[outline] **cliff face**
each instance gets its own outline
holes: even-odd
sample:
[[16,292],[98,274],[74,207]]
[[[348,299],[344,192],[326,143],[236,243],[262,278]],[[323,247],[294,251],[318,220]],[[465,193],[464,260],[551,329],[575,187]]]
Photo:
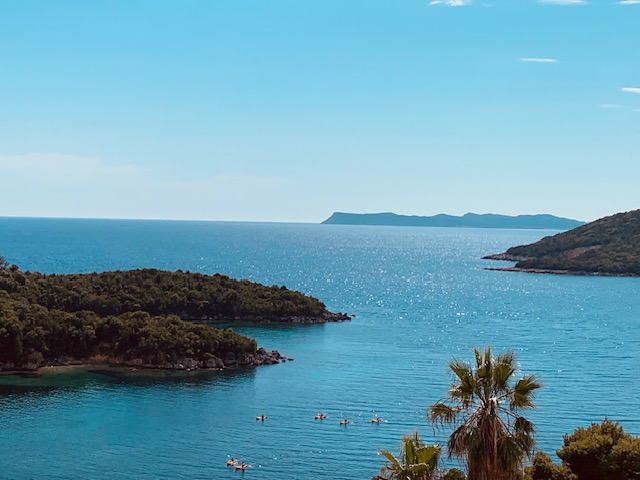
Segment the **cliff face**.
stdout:
[[357,225],[400,226],[456,227],[481,228],[532,229],[566,230],[582,225],[580,221],[543,214],[539,215],[527,215],[511,216],[492,214],[480,214],[468,213],[462,216],[454,216],[442,214],[431,216],[408,216],[391,213],[382,213],[362,214],[335,212],[329,218],[321,223],[326,224]]
[[640,209],[605,217],[560,234],[544,238],[534,244],[513,247],[501,254],[487,256],[486,259],[516,261],[515,270],[542,271],[554,271],[554,273],[572,273],[612,275],[640,275]]

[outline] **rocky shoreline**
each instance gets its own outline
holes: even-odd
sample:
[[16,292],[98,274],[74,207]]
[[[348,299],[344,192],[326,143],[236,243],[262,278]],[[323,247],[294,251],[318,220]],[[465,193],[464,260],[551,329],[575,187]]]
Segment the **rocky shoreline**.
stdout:
[[216,324],[231,324],[235,325],[244,324],[248,325],[263,324],[294,324],[298,325],[309,324],[317,324],[339,322],[351,320],[353,316],[342,312],[335,313],[326,311],[320,316],[302,316],[298,315],[290,316],[237,316],[233,317],[218,315],[214,317],[184,318],[185,320],[199,323]]
[[36,363],[17,364],[13,362],[0,363],[0,372],[6,373],[13,372],[34,372],[42,368],[51,367],[86,366],[128,367],[137,369],[186,371],[201,370],[220,370],[231,367],[255,367],[265,365],[273,365],[293,360],[282,355],[276,349],[269,352],[262,348],[258,348],[255,354],[244,354],[237,356],[231,352],[223,358],[213,357],[205,361],[187,357],[178,358],[170,362],[160,363],[150,363],[141,358],[126,360],[121,358],[98,355],[83,359],[70,358],[65,356]]
[[518,262],[528,260],[532,257],[517,256],[504,253],[499,254],[495,254],[482,257],[482,259],[492,260],[505,261],[509,261]]
[[598,272],[579,271],[546,269],[536,268],[503,267],[499,268],[490,268],[488,267],[483,270],[497,271],[518,272],[524,273],[547,274],[559,275],[590,276],[617,277],[640,277],[640,275],[629,273],[620,273]]
[[[126,359],[104,355],[97,355],[87,358],[75,358],[64,356],[52,359],[46,359],[40,363],[30,362],[23,363],[9,362],[0,362],[0,372],[4,373],[17,372],[34,372],[42,368],[51,367],[86,366],[97,366],[120,367],[139,369],[187,371],[200,370],[218,370],[231,367],[255,367],[265,365],[272,365],[292,360],[280,354],[277,350],[267,351],[263,348],[258,348],[255,353],[245,353],[238,355],[230,352],[222,358],[214,356],[206,360],[200,360],[189,357],[178,358],[168,362],[160,363],[149,362],[142,358]],[[254,316],[232,317],[221,316],[192,319],[184,319],[195,323],[245,325],[268,324],[318,324],[351,320],[352,316],[341,312],[335,313],[326,311],[320,316]]]

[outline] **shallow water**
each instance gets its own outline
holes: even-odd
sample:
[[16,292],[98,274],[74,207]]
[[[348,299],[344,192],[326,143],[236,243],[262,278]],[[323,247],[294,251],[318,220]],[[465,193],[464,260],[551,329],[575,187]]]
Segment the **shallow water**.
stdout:
[[[455,355],[469,360],[472,346],[490,344],[496,350],[515,348],[523,372],[538,373],[545,387],[537,397],[539,409],[530,415],[537,427],[539,446],[551,453],[561,445],[562,434],[606,416],[621,422],[627,431],[640,435],[640,383],[636,379],[640,364],[637,328],[640,315],[640,279],[556,276],[486,271],[481,268],[500,264],[479,257],[556,232],[533,231],[335,226],[328,225],[23,219],[0,219],[0,253],[22,268],[56,273],[152,267],[224,274],[297,289],[320,298],[332,310],[357,314],[351,322],[303,326],[244,327],[235,329],[256,338],[267,349],[275,348],[296,361],[256,369],[190,373],[104,372],[76,369],[62,373],[47,372],[39,378],[0,377],[0,479],[113,479],[235,478],[243,475],[224,466],[229,454],[253,465],[243,477],[265,479],[369,479],[382,464],[377,448],[397,449],[401,433],[418,428],[428,441],[443,440],[447,432],[436,432],[424,421],[426,407],[444,396],[449,381],[445,364]],[[329,415],[322,423],[312,419],[319,410]],[[347,427],[337,425],[343,416],[353,420]],[[384,418],[383,424],[369,423],[374,414]],[[264,423],[255,421],[256,414],[269,415]]]

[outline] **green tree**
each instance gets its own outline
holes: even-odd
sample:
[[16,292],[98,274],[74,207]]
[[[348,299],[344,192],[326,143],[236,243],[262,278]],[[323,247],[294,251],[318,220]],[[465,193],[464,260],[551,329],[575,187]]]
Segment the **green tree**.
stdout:
[[399,459],[387,450],[381,449],[380,452],[387,460],[387,464],[382,467],[379,475],[373,477],[373,480],[432,480],[438,477],[438,462],[441,449],[440,445],[426,445],[419,437],[418,430],[413,433],[408,435],[403,435]]
[[626,480],[640,480],[640,439],[624,432],[622,427],[618,423],[605,419],[601,424],[593,423],[587,428],[581,427],[575,430],[573,434],[564,436],[563,447],[557,451],[557,455],[570,470],[577,476],[578,480],[598,480],[603,479]]
[[577,477],[564,465],[560,465],[554,464],[549,456],[543,452],[537,452],[534,457],[531,467],[527,467],[525,470],[525,480],[577,480]]
[[429,419],[436,424],[448,424],[454,427],[447,444],[448,454],[466,462],[468,480],[512,480],[520,477],[524,460],[532,455],[534,443],[534,428],[532,423],[521,415],[524,410],[535,408],[533,398],[535,391],[542,386],[533,375],[526,375],[514,382],[516,367],[515,353],[509,351],[493,358],[488,345],[483,353],[475,347],[475,365],[454,358],[449,364],[454,380],[446,398],[429,407]]

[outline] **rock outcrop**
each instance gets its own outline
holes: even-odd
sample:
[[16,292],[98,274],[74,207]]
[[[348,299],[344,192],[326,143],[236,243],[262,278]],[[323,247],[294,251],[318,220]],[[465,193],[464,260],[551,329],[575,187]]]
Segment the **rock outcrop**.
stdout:
[[263,348],[258,348],[255,354],[246,354],[236,355],[230,352],[222,359],[215,356],[205,361],[187,357],[178,358],[164,363],[149,363],[141,359],[130,359],[114,358],[102,356],[96,356],[85,359],[76,359],[65,357],[61,357],[40,362],[29,362],[22,364],[17,364],[13,362],[0,363],[0,371],[35,371],[43,367],[94,365],[106,365],[116,367],[131,367],[143,369],[190,371],[204,369],[214,369],[218,370],[231,367],[252,367],[266,365],[273,365],[291,360],[280,354],[277,350],[267,351]]

